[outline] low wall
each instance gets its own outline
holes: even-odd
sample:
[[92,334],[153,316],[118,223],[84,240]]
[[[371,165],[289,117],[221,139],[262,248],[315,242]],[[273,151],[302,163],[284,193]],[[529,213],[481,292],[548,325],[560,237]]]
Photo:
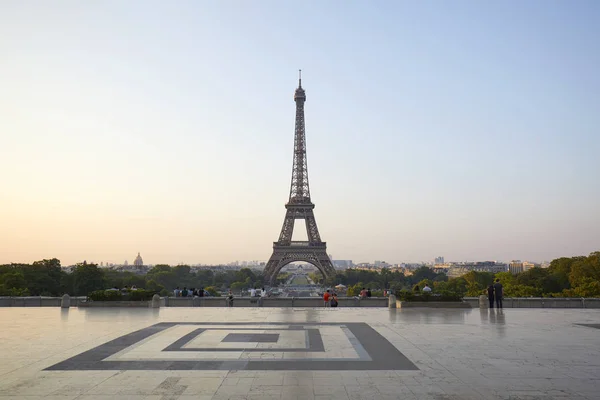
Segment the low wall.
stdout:
[[440,301],[410,302],[397,300],[396,304],[396,308],[452,308],[469,309],[473,307],[469,302],[451,301]]
[[86,301],[78,303],[78,307],[86,307],[90,308],[105,307],[126,307],[124,308],[132,307],[149,308],[151,305],[151,301]]
[[[161,307],[226,307],[226,302],[225,297],[180,298],[172,297],[166,297],[161,299]],[[312,308],[319,307],[324,307],[324,301],[319,297],[272,297],[270,298],[262,298],[262,307],[308,307]],[[388,301],[387,297],[370,298],[361,300],[353,297],[338,297],[339,307],[388,307]],[[259,307],[259,299],[248,297],[235,297],[233,303],[233,307]]]
[[[28,297],[0,297],[0,307],[60,307],[62,299],[61,297],[50,297],[30,296]],[[81,303],[85,301],[86,297],[82,296],[83,297],[71,297],[70,307],[77,307]]]
[[[503,298],[503,308],[583,308],[596,309],[600,308],[600,298]],[[479,298],[475,297],[468,297],[463,300],[469,303],[474,308],[479,308]]]
[[[504,298],[503,303],[503,308],[579,308],[600,309],[600,298]],[[46,297],[32,296],[30,297],[0,297],[0,307],[61,307],[61,297]],[[161,307],[226,307],[225,297],[180,298],[170,297],[162,297],[161,302]],[[322,299],[317,297],[273,297],[262,299],[262,307],[308,307],[312,308],[324,306]],[[388,307],[388,297],[369,298],[361,300],[354,297],[338,297],[339,307]],[[234,297],[234,307],[258,307],[258,299],[247,297]],[[70,307],[87,306],[91,304],[85,302],[86,297],[71,297]],[[107,305],[95,305],[91,307],[130,307],[134,305],[115,304],[128,302],[93,302]],[[468,297],[463,300],[474,308],[479,308],[479,299],[475,297]]]

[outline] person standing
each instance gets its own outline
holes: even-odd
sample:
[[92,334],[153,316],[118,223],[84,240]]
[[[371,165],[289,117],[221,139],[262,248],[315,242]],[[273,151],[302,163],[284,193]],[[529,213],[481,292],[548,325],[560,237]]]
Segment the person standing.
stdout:
[[334,291],[333,296],[330,302],[331,307],[335,308],[336,307],[338,306],[338,298],[336,293]]
[[503,289],[503,287],[499,279],[496,279],[496,283],[494,285],[495,298],[496,302],[496,306],[498,309],[502,309]]
[[493,284],[490,284],[487,289],[489,304],[489,308],[492,309],[494,305],[494,288]]
[[324,306],[325,308],[330,307],[330,295],[329,290],[326,290],[326,291],[323,296]]

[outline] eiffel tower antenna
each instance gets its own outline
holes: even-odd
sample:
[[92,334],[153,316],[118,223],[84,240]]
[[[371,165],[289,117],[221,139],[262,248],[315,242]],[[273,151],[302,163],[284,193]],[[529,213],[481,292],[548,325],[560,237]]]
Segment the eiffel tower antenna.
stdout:
[[[293,164],[289,199],[286,205],[286,214],[278,241],[273,243],[273,252],[264,270],[265,280],[273,285],[280,270],[286,265],[292,262],[301,261],[307,262],[313,265],[323,274],[324,278],[335,276],[335,271],[326,250],[326,242],[321,241],[313,211],[315,206],[311,200],[307,168],[304,106],[306,99],[305,91],[301,85],[301,70],[299,70],[299,85],[294,94],[294,100],[296,104],[296,111]],[[308,241],[291,241],[295,222],[298,218],[304,220],[307,231]]]

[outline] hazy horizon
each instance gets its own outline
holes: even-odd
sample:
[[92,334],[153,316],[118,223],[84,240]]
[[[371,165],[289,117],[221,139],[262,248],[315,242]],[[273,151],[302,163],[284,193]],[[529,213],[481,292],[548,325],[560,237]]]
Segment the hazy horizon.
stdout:
[[444,256],[446,260],[549,260],[600,251],[600,112],[600,3],[589,1],[570,3],[533,1],[486,4],[472,1],[440,2],[307,2],[286,5],[276,1],[166,2],[155,1],[39,2],[22,0],[0,3],[0,164],[0,263],[25,262],[56,257],[66,266],[81,261],[131,263],[139,250],[146,263],[225,263],[237,260],[268,260],[283,223],[291,176],[295,105],[292,99],[300,68],[306,93],[306,130],[309,179],[319,231],[334,258],[356,261],[417,262]]

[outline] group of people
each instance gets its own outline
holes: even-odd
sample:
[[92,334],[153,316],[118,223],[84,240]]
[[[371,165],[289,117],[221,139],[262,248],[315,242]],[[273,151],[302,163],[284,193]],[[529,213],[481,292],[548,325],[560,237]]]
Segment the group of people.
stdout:
[[182,290],[178,287],[177,286],[175,290],[174,288],[174,296],[177,297],[205,297],[207,294],[203,288],[198,289],[192,288],[188,289],[185,286]]
[[[250,297],[253,298],[258,298],[258,302],[259,306],[262,306],[262,300],[264,297],[268,297],[268,292],[264,289],[266,288],[259,289],[253,288],[251,289],[250,290]],[[226,298],[226,301],[227,307],[233,307],[234,297],[232,290],[230,289],[227,294],[225,298]]]
[[324,306],[327,307],[337,307],[339,303],[338,302],[338,298],[337,293],[333,292],[331,292],[328,288],[323,295]]
[[361,290],[361,291],[359,294],[359,298],[362,299],[368,298],[372,297],[372,293],[370,288],[365,289],[364,286]]
[[489,308],[494,308],[494,301],[495,299],[497,309],[502,309],[503,287],[499,279],[496,279],[495,283],[488,286],[487,291],[488,292]]
[[265,289],[265,288],[260,289],[260,291],[259,293],[259,289],[253,288],[251,289],[250,290],[250,296],[253,297],[265,297],[267,296],[267,292]]

